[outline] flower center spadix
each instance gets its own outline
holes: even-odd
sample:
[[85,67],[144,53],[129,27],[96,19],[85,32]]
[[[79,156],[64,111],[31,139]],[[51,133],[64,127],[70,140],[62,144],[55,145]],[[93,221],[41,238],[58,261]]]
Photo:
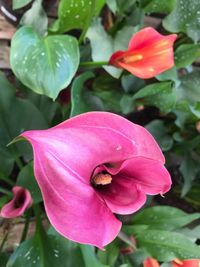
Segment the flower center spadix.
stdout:
[[95,186],[100,185],[105,185],[110,184],[112,180],[112,176],[110,174],[106,173],[100,173],[96,174],[94,177],[93,175],[92,182]]

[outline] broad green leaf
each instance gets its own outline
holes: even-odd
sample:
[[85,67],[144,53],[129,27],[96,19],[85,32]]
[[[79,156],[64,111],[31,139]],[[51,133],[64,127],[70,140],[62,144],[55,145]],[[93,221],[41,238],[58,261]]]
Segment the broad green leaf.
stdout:
[[22,132],[26,130],[37,129],[43,129],[49,127],[46,121],[38,109],[29,101],[24,99],[16,98],[15,93],[15,88],[10,84],[2,73],[0,73],[0,141],[1,159],[0,170],[8,174],[12,168],[14,161],[19,155],[23,154],[27,154],[31,153],[30,147],[25,144],[13,144],[12,146],[6,147],[6,145]]
[[135,10],[135,6],[136,0],[116,0],[117,4],[117,6],[119,14],[124,15],[126,13],[128,13],[133,10],[133,11]]
[[137,266],[143,266],[143,263],[146,258],[150,256],[149,255],[145,250],[141,249],[136,248],[138,249],[136,250],[132,253],[129,255],[127,255],[127,257],[129,261],[132,264],[128,265],[132,267],[133,265],[134,267]]
[[62,33],[66,32],[72,29],[82,29],[86,27],[84,26],[89,26],[90,21],[93,16],[97,16],[105,3],[105,0],[61,0],[59,4],[58,11],[58,19],[50,29],[50,30]]
[[165,71],[160,74],[156,76],[156,79],[160,81],[170,81],[170,80],[175,82],[177,87],[180,83],[180,81],[178,79],[177,71],[176,67],[173,67],[171,68],[166,71]]
[[[92,50],[92,57],[93,61],[108,61],[112,54],[113,54],[114,50],[112,37],[108,35],[101,24],[101,23],[100,19],[95,19],[97,20],[94,20],[88,31],[86,36],[89,38],[91,44]],[[119,78],[122,72],[123,71],[111,66],[104,66],[103,68],[111,75],[116,78]]]
[[94,74],[91,72],[85,72],[79,76],[75,79],[72,85],[71,100],[72,104],[70,117],[89,111],[96,110],[102,110],[103,108],[101,101],[86,88],[84,87],[84,83],[88,80],[94,77]]
[[177,0],[177,3],[175,8],[172,12],[172,13],[167,16],[163,21],[163,25],[168,31],[173,32],[183,32],[187,34],[190,38],[192,38],[195,43],[200,39],[200,22],[199,24],[200,18],[200,1],[198,0],[193,0],[187,1],[181,0]]
[[103,103],[104,110],[106,111],[110,111],[118,113],[121,113],[121,111],[127,108],[122,105],[124,104],[122,100],[122,99],[125,95],[123,91],[120,87],[119,81],[115,79],[106,73],[103,74],[95,79],[93,84],[94,94],[99,98],[100,98]]
[[199,162],[193,158],[191,153],[189,153],[185,155],[184,159],[181,164],[179,169],[184,179],[184,184],[182,189],[181,196],[184,197],[189,191],[192,185],[192,183],[196,177],[200,170]]
[[169,0],[165,1],[155,0],[142,0],[142,5],[146,13],[167,13],[171,12],[174,8],[176,4],[176,0]]
[[[89,38],[91,44],[92,50],[92,57],[93,61],[109,61],[110,58],[113,53],[118,50],[126,50],[128,46],[128,44],[133,34],[137,31],[138,27],[126,26],[119,31],[113,39],[104,29],[99,18],[93,21],[93,22],[87,33],[87,37]],[[111,75],[116,78],[119,78],[122,72],[122,70],[116,68],[111,66],[104,66],[103,68]]]
[[94,247],[85,245],[79,245],[82,253],[85,265],[85,267],[109,267],[108,265],[104,265],[98,260],[96,254],[95,256],[95,252]]
[[193,205],[197,206],[195,207],[200,207],[200,201],[199,197],[200,193],[200,185],[197,183],[193,183],[192,187],[188,193],[184,198],[185,200]]
[[148,85],[140,90],[134,95],[134,99],[142,99],[142,103],[146,104],[147,105],[151,105],[155,106],[159,108],[161,112],[166,113],[170,112],[173,108],[175,105],[176,101],[176,97],[175,93],[171,84],[171,82],[159,82],[161,83],[156,83],[149,85]]
[[179,209],[173,207],[167,206],[155,206],[153,207],[147,208],[143,210],[136,214],[133,218],[133,223],[137,225],[143,224],[149,226],[149,228],[159,230],[157,229],[164,230],[175,230],[184,226],[190,223],[195,220],[200,218],[200,213],[188,214]]
[[42,0],[35,0],[33,3],[32,7],[25,13],[21,19],[20,24],[26,26],[31,26],[38,34],[42,36],[47,32],[48,20],[47,16],[42,6]]
[[108,265],[111,267],[114,267],[118,257],[119,252],[119,248],[118,248],[117,244],[114,243],[116,242],[113,242],[108,245],[107,245],[105,250],[98,250],[98,257],[103,264]]
[[[199,240],[200,238],[200,225],[197,226],[192,229],[188,228],[183,228],[177,231],[180,233],[188,237],[192,242],[196,242],[198,238]],[[200,191],[198,192],[199,194],[200,192]],[[199,203],[200,205],[200,200]]]
[[34,237],[29,240],[22,243],[11,256],[6,267],[20,267],[24,266],[33,267],[56,267],[60,266],[65,267],[79,266],[84,267],[84,263],[82,257],[80,249],[77,244],[68,240],[64,238],[59,235],[51,234],[47,235],[41,228],[35,235]]
[[126,93],[135,93],[145,86],[145,81],[131,74],[127,75],[123,75],[121,81],[122,87]]
[[117,10],[117,4],[116,0],[106,0],[106,3],[111,11],[115,14]]
[[186,100],[191,103],[196,103],[197,101],[200,102],[200,71],[197,70],[190,73],[188,73],[180,78],[181,83],[179,87],[176,89],[177,99],[178,100]]
[[[175,123],[178,127],[183,129],[184,128],[186,123],[190,123],[189,124],[193,123],[193,124],[195,123],[197,119],[195,115],[191,112],[190,106],[187,100],[182,101],[178,102],[177,103],[175,109],[173,109],[173,113],[175,113],[176,117]],[[181,93],[181,90],[182,89],[178,88],[180,90],[179,92]]]
[[30,3],[32,0],[12,0],[12,3],[13,9],[18,9],[23,7]]
[[145,126],[145,127],[154,137],[158,143],[162,150],[163,151],[167,151],[171,149],[173,145],[173,139],[167,132],[167,130],[165,126],[163,121],[161,120],[154,120]]
[[79,62],[79,53],[77,40],[73,37],[66,35],[57,35],[40,38],[32,28],[24,26],[16,32],[12,40],[10,61],[12,69],[21,82],[37,93],[46,95],[55,100],[60,91],[69,85],[77,70]]
[[165,262],[166,261],[170,261],[176,258],[183,259],[200,258],[200,247],[195,244],[189,239],[183,235],[179,233],[160,230],[151,230],[147,229],[140,233],[135,236],[137,241],[138,247],[144,249],[148,252],[149,252],[151,256],[156,258],[159,261]]
[[178,67],[186,67],[194,62],[195,60],[199,55],[199,46],[194,44],[183,44],[176,49],[175,54],[175,65]]
[[42,198],[41,193],[35,178],[34,175],[33,170],[33,166],[32,162],[28,164],[27,164],[20,172],[17,178],[17,185],[27,188],[30,192],[33,199],[34,203],[38,203],[42,201]]

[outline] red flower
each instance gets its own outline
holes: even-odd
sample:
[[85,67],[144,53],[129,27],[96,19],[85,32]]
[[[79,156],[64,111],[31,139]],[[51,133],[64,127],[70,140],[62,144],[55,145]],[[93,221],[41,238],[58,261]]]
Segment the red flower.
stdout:
[[143,29],[135,34],[130,41],[127,51],[118,51],[113,54],[109,60],[109,64],[116,66],[114,67],[122,68],[127,70],[136,76],[146,79],[147,78],[151,78],[169,69],[174,66],[173,44],[177,37],[177,35],[175,34],[164,36],[160,34],[154,29],[150,27],[146,27],[148,28]]
[[150,258],[145,259],[143,263],[143,267],[160,267],[160,265],[156,259],[152,258],[148,257]]
[[193,259],[181,260],[177,259],[173,261],[172,264],[173,267],[200,267],[200,259]]

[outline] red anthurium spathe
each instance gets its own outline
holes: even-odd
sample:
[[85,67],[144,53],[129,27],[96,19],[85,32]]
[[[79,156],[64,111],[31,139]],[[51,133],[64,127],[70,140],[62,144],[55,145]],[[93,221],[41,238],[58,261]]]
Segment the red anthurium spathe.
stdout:
[[11,201],[4,205],[2,209],[1,208],[0,216],[4,218],[14,218],[22,215],[28,207],[29,208],[32,204],[32,198],[29,191],[26,189],[20,186],[16,186],[12,188],[13,195],[13,199]]
[[160,267],[160,265],[158,261],[155,259],[150,257],[146,259],[143,261],[143,267]]
[[127,51],[118,51],[113,54],[108,63],[116,67],[124,69],[141,78],[151,78],[169,69],[174,66],[174,61],[173,44],[177,37],[177,35],[173,34],[166,36],[160,35],[154,28],[148,27],[141,30],[134,35],[130,41]]
[[109,243],[116,237],[120,230],[121,226],[121,222],[117,219],[113,213],[122,214],[129,214],[134,212],[140,208],[146,202],[146,194],[152,195],[165,193],[170,189],[171,183],[170,177],[164,166],[164,157],[159,147],[149,132],[142,127],[132,123],[125,119],[115,114],[104,112],[90,112],[74,117],[48,130],[36,130],[24,132],[21,136],[27,139],[32,145],[34,153],[34,168],[35,176],[40,187],[43,196],[45,208],[49,219],[51,223],[60,234],[74,241],[81,243],[94,245],[101,248]]
[[173,267],[200,267],[200,259],[193,259],[181,260],[177,259],[173,261],[172,264]]

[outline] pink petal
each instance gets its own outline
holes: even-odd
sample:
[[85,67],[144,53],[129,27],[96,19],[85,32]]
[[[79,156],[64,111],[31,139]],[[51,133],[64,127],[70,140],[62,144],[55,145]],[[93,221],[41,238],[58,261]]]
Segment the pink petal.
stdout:
[[[135,124],[124,118],[118,115],[112,113],[106,112],[88,112],[75,117],[60,124],[53,128],[58,129],[62,129],[69,127],[87,128],[90,131],[94,131],[95,128],[98,134],[101,139],[104,133],[101,133],[103,129],[107,129],[108,133],[106,137],[106,143],[108,146],[114,137],[113,133],[117,133],[129,140],[133,146],[132,155],[137,156],[141,156],[153,159],[160,161],[164,163],[165,159],[161,150],[155,140],[149,132],[143,127],[139,125]],[[116,142],[115,150],[119,152],[125,148],[122,144]]]
[[146,200],[146,196],[144,192],[142,192],[133,179],[126,177],[121,176],[121,172],[119,174],[113,177],[112,182],[111,184],[104,186],[103,186],[99,189],[97,189],[98,194],[104,199],[107,205],[110,209],[113,212],[119,214],[130,214],[137,211],[139,209],[145,204]]
[[15,186],[12,190],[14,195],[12,200],[6,204],[5,204],[1,210],[0,216],[6,218],[14,218],[22,215],[28,207],[29,208],[32,204],[32,199],[30,193],[27,189],[24,188],[19,186]]
[[35,174],[43,196],[45,208],[49,219],[51,223],[59,233],[71,240],[78,242],[97,246],[97,247],[102,248],[113,240],[119,232],[121,227],[121,222],[116,219],[115,217],[105,204],[105,202],[100,198],[89,184],[79,180],[79,178],[73,173],[61,162],[56,162],[53,154],[49,156],[48,152],[43,150],[38,146],[36,150],[33,144],[35,161],[34,166]]
[[164,166],[160,162],[153,160],[140,157],[136,157],[126,161],[121,167],[120,173],[125,177],[130,177],[128,178],[133,179],[134,183],[138,185],[145,194],[154,195],[159,194],[163,194],[170,190],[171,184],[171,180],[170,175]]

